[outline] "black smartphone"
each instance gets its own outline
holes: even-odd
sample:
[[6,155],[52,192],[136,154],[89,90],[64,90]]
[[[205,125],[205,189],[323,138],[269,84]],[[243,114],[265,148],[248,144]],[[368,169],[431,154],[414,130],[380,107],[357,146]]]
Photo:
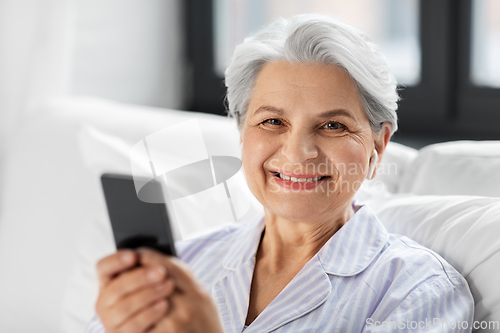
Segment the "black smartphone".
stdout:
[[[149,247],[167,255],[176,256],[175,248],[166,206],[163,199],[161,185],[158,181],[124,175],[106,173],[101,176],[101,182],[117,249],[135,249],[139,247]],[[136,184],[141,190],[138,195]]]

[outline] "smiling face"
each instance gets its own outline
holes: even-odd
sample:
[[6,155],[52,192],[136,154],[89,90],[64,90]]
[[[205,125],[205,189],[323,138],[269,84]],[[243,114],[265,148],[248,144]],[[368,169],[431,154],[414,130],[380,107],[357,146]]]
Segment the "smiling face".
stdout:
[[250,99],[245,121],[241,130],[242,146],[242,160],[247,182],[251,191],[264,206],[266,213],[293,220],[330,220],[335,216],[342,216],[350,207],[352,197],[366,177],[370,157],[376,146],[380,158],[390,136],[390,125],[385,125],[381,135],[374,134],[363,109],[358,90],[349,75],[338,66],[318,64],[300,64],[281,61],[266,64],[259,73]]

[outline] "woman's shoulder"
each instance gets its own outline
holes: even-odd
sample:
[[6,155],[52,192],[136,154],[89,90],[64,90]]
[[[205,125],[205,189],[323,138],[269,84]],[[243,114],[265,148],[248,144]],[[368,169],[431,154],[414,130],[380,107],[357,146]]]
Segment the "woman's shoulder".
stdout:
[[[466,279],[449,263],[437,253],[404,236],[394,234],[390,234],[387,243],[380,255],[372,264],[363,278],[363,282],[372,290],[376,291],[377,304],[381,304],[370,317],[374,320],[387,321],[395,321],[401,318],[416,318],[417,313],[432,314],[431,318],[455,318],[459,320],[472,320],[474,302]],[[447,312],[453,308],[454,313]],[[419,319],[425,320],[425,316]]]
[[389,276],[393,276],[395,279],[412,280],[414,285],[425,283],[435,280],[443,280],[453,285],[457,283],[463,283],[464,279],[462,275],[448,262],[444,258],[434,251],[420,244],[405,236],[394,234],[390,234],[385,248],[381,252],[379,258],[374,262],[374,266],[389,272]]
[[450,279],[462,277],[458,271],[440,255],[434,251],[420,244],[406,236],[391,233],[387,230],[382,222],[372,210],[367,206],[362,206],[356,214],[358,218],[353,220],[355,223],[351,226],[352,234],[357,235],[360,243],[357,247],[366,252],[365,256],[357,256],[365,259],[367,273],[380,274],[388,275],[389,279],[403,276],[415,282],[422,281],[431,278],[445,278]]

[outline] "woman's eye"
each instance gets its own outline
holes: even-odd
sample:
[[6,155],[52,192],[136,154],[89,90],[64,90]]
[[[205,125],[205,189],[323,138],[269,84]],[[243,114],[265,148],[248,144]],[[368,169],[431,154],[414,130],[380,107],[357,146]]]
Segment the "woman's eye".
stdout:
[[325,126],[326,129],[331,130],[335,130],[344,129],[345,127],[345,126],[338,122],[328,122]]
[[283,125],[283,122],[281,120],[273,118],[274,119],[269,119],[263,122],[274,126],[278,126]]

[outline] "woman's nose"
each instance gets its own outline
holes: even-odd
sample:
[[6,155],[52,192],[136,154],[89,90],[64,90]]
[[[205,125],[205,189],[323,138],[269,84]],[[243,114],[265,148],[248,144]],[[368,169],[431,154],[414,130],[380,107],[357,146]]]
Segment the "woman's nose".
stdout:
[[318,155],[318,149],[316,145],[314,133],[310,133],[306,131],[297,131],[295,132],[291,131],[283,136],[284,142],[283,142],[281,151],[284,156],[292,163],[303,163],[309,160],[316,158]]

